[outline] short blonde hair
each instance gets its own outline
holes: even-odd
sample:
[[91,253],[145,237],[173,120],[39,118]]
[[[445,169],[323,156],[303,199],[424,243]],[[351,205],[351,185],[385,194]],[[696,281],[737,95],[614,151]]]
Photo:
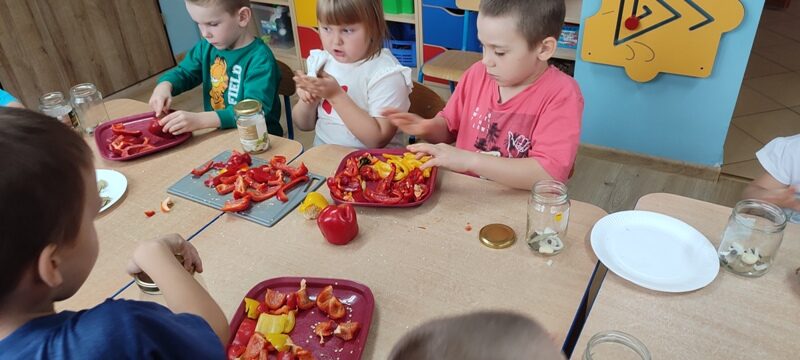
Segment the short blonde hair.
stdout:
[[414,329],[403,337],[394,347],[389,356],[389,360],[480,360],[484,359],[503,360],[515,360],[519,359],[542,360],[564,359],[558,348],[553,344],[545,330],[536,322],[524,316],[510,312],[492,311],[485,311],[432,320]]
[[378,55],[381,51],[384,45],[384,41],[388,38],[388,30],[385,22],[382,4],[382,0],[317,0],[317,16],[318,20],[321,24],[334,25],[348,25],[360,23],[364,25],[370,41],[367,53],[366,59],[370,59]]
[[204,7],[212,5],[217,5],[222,6],[223,9],[230,14],[234,14],[238,12],[243,7],[250,8],[251,4],[249,0],[185,0],[188,2],[200,6]]

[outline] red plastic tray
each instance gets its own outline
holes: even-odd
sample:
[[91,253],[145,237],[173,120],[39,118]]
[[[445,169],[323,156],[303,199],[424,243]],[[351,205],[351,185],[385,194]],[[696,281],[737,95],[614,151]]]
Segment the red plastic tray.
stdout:
[[[436,180],[438,168],[433,166],[430,176],[427,180],[426,184],[430,190],[422,198],[414,202],[397,204],[386,204],[361,201],[346,201],[336,197],[331,192],[331,197],[336,204],[347,203],[358,206],[371,207],[412,207],[420,205],[426,201],[434,193],[436,186]],[[345,168],[347,159],[354,157],[358,157],[365,153],[368,153],[383,161],[387,160],[381,154],[402,155],[409,151],[403,148],[397,148],[395,149],[363,149],[354,151],[345,156],[341,161],[335,173],[336,175]],[[377,186],[377,182],[373,181],[367,181],[367,187],[373,189]]]
[[[336,336],[326,337],[324,344],[319,344],[319,337],[313,333],[313,326],[319,322],[330,320],[327,316],[319,311],[317,307],[297,313],[295,328],[289,335],[296,344],[311,352],[316,359],[329,359],[352,360],[361,359],[361,355],[365,347],[374,309],[374,298],[370,289],[364,285],[349,280],[305,277],[282,277],[265,280],[253,287],[245,296],[263,301],[267,288],[285,293],[293,292],[298,290],[302,279],[306,280],[307,291],[311,300],[316,300],[316,296],[328,285],[333,285],[333,294],[346,306],[347,314],[341,321],[356,321],[360,323],[361,327],[355,338],[349,341],[344,341]],[[227,353],[227,348],[234,339],[239,326],[246,316],[244,300],[243,299],[230,324],[230,339],[226,347]]]
[[[120,118],[101,124],[95,130],[94,134],[97,147],[99,152],[102,157],[109,160],[120,161],[130,160],[144,156],[176,146],[188,140],[193,135],[190,133],[185,133],[178,135],[171,139],[164,138],[156,136],[149,132],[148,128],[151,121],[155,116],[155,112],[149,112]],[[128,156],[116,156],[107,148],[108,140],[114,136],[111,130],[111,126],[120,122],[125,125],[126,129],[142,131],[143,135],[150,137],[150,144],[156,146],[153,149]]]

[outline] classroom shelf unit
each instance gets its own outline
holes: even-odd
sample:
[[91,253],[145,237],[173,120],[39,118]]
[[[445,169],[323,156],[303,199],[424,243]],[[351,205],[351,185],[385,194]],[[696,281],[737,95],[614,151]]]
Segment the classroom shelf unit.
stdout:
[[[415,74],[425,61],[437,55],[446,49],[461,49],[464,11],[458,8],[456,0],[384,0],[384,10],[398,13],[385,13],[385,18],[391,30],[401,29],[405,38],[399,39],[395,38],[391,47],[397,58],[406,65],[411,64]],[[277,58],[295,69],[305,69],[305,61],[311,49],[322,48],[317,28],[316,9],[316,0],[253,0],[256,26],[267,41]],[[581,0],[565,0],[567,8],[565,31],[569,26],[577,32],[577,25],[580,21]],[[467,33],[468,43],[467,50],[480,51],[474,15]],[[574,48],[560,47],[554,56],[560,59],[575,60],[576,53]],[[280,10],[270,10],[266,8],[283,8]],[[407,13],[397,12],[402,8]],[[289,24],[290,29],[281,25]]]

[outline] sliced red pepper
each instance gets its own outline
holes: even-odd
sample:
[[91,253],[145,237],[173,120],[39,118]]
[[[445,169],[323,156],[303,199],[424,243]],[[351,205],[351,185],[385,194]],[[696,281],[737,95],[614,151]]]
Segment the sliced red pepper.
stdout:
[[298,307],[297,301],[297,297],[296,293],[290,293],[286,295],[286,306],[287,306],[289,310],[296,310]]
[[336,324],[337,323],[332,320],[317,323],[314,329],[315,334],[320,337],[321,344],[324,340],[324,337],[331,336],[335,330]]
[[218,194],[223,195],[230,193],[234,190],[235,186],[232,184],[217,184],[215,188],[218,193]]
[[251,359],[259,356],[260,352],[265,348],[267,341],[260,333],[254,332],[249,341],[243,356],[244,359]]
[[353,322],[349,321],[344,323],[340,323],[334,332],[335,336],[339,337],[345,341],[348,341],[353,339],[360,328],[360,324],[357,322]]
[[287,202],[288,198],[285,192],[288,190],[301,183],[308,181],[308,176],[301,176],[303,177],[294,178],[288,183],[282,186],[278,191],[276,196],[279,200],[283,202]]
[[396,164],[391,164],[391,170],[389,174],[383,179],[379,182],[376,188],[376,192],[382,194],[387,194],[391,191],[392,187],[392,182],[395,176],[396,170]]
[[219,175],[219,180],[218,182],[222,184],[233,184],[237,181],[238,175],[227,176],[227,171],[226,173]]
[[367,200],[378,203],[387,204],[391,205],[400,203],[403,199],[403,197],[398,195],[392,194],[387,194],[379,193],[368,188],[364,192],[364,196]]
[[234,184],[234,199],[238,199],[242,198],[246,196],[246,192],[248,187],[243,177],[244,176],[237,176],[236,180]]
[[287,305],[283,305],[279,308],[274,310],[270,310],[269,313],[270,314],[275,315],[279,315],[288,314],[290,310]]
[[381,180],[380,175],[375,171],[373,167],[369,166],[362,166],[359,170],[360,175],[364,180],[371,181],[377,181]]
[[248,171],[248,175],[254,180],[258,182],[265,183],[276,178],[275,176],[271,175],[266,171],[265,171],[263,167],[259,167],[257,168],[252,168]]
[[246,191],[246,194],[250,197],[252,201],[257,202],[261,202],[269,199],[275,196],[280,188],[280,187],[276,186],[270,190],[262,191],[256,188],[251,188]]
[[314,356],[313,355],[310,351],[300,348],[295,351],[296,360],[315,360]]
[[280,308],[284,304],[286,299],[286,295],[280,292],[271,289],[267,289],[265,296],[265,302],[270,309],[273,310]]
[[132,145],[122,150],[122,156],[126,156],[124,157],[130,156],[151,150],[155,148],[154,146],[147,144],[139,144],[137,145]]
[[148,210],[143,213],[149,218],[155,215],[155,211],[151,210]]
[[210,160],[205,164],[198,168],[196,168],[191,171],[192,175],[196,177],[200,177],[201,176],[210,170],[214,162]]
[[328,285],[317,295],[316,304],[320,309],[332,298],[333,298],[333,287],[332,285]]
[[241,322],[232,342],[228,349],[228,359],[231,360],[237,358],[243,354],[249,341],[255,330],[257,320],[246,318]]
[[273,167],[277,168],[277,166],[275,165],[282,164],[286,164],[287,160],[285,156],[279,155],[274,155],[270,161],[270,165]]
[[291,350],[286,350],[288,351],[284,351],[278,352],[277,356],[277,360],[295,360],[295,357]]
[[239,199],[231,200],[226,201],[224,205],[221,210],[225,212],[237,212],[246,210],[250,208],[251,201],[249,196],[245,196]]
[[117,124],[113,124],[111,127],[112,133],[116,135],[122,135],[135,136],[137,137],[142,135],[142,132],[138,130],[129,130],[125,128],[124,124],[118,123]]
[[301,286],[299,290],[295,292],[295,297],[297,301],[297,307],[302,310],[307,310],[315,306],[315,302],[310,300],[309,295],[308,297],[305,281],[304,279],[301,283]]
[[276,163],[274,166],[276,169],[281,170],[292,179],[302,176],[306,175],[308,173],[308,169],[302,162],[299,167],[295,168],[287,165],[284,163]]

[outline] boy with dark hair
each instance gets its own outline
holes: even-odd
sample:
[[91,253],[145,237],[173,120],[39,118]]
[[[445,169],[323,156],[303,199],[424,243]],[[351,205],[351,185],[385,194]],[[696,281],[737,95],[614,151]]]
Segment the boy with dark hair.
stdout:
[[[149,358],[224,358],[223,345],[228,339],[228,322],[218,305],[184,268],[194,266],[199,273],[203,267],[195,248],[176,234],[144,242],[138,246],[128,267],[130,273],[146,272],[160,286],[170,310],[156,303],[109,299],[93,308],[76,312],[70,311],[55,312],[54,302],[69,298],[79,289],[90,273],[98,254],[98,241],[93,222],[100,208],[100,203],[90,149],[78,134],[49,117],[27,110],[0,108],[0,168],[14,170],[0,172],[0,358],[26,359],[65,358],[89,359],[126,358],[136,359]],[[185,260],[183,265],[175,260],[174,254],[182,254]]]
[[[482,0],[477,22],[478,36],[483,46],[483,58],[464,73],[445,109],[432,119],[424,119],[416,115],[389,109],[383,113],[403,132],[420,137],[428,142],[410,145],[408,150],[429,154],[434,157],[422,167],[443,166],[455,171],[478,175],[515,188],[530,189],[537,181],[551,179],[566,182],[573,166],[579,143],[581,117],[584,103],[578,84],[573,79],[547,63],[553,55],[565,16],[564,0]],[[514,24],[513,31],[509,31],[508,24]]]
[[249,0],[186,0],[187,11],[198,27],[203,39],[192,48],[180,64],[160,77],[148,103],[157,115],[165,114],[171,105],[172,97],[202,84],[205,112],[196,113],[184,111],[177,111],[163,117],[160,121],[165,131],[176,134],[207,128],[232,128],[236,126],[233,108],[239,101],[252,98],[261,102],[266,116],[266,126],[268,133],[279,136],[284,135],[280,122],[281,109],[277,93],[280,80],[280,71],[272,52],[265,43],[248,32],[248,26],[253,16]]

